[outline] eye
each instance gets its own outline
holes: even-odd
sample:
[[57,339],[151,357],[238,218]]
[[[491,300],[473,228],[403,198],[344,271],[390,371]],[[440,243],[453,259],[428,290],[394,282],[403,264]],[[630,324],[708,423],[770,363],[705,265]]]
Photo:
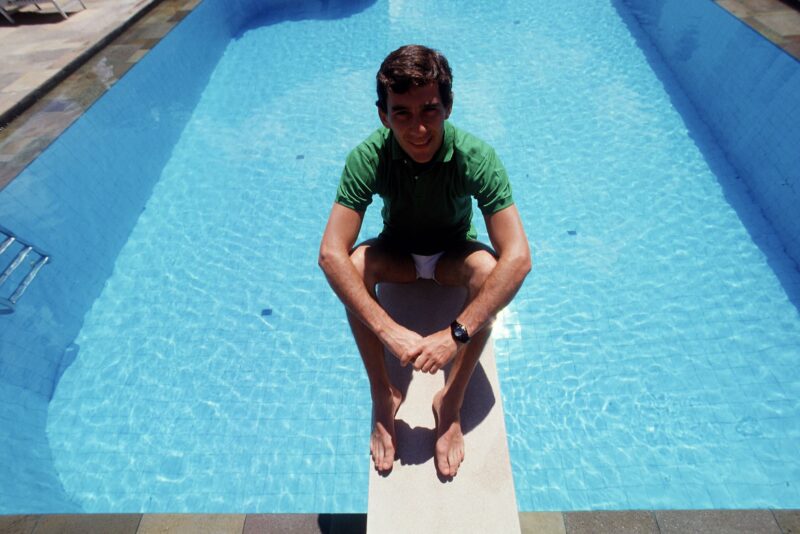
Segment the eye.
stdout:
[[393,117],[397,120],[407,120],[410,116],[410,112],[405,110],[401,110],[393,112]]

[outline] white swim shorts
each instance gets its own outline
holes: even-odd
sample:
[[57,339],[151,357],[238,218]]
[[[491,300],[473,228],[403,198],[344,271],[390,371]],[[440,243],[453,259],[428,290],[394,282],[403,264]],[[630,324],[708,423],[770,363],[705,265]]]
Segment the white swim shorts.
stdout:
[[433,255],[422,255],[412,254],[415,265],[417,277],[419,279],[431,279],[435,281],[435,273],[437,262],[444,253],[445,252],[440,252]]

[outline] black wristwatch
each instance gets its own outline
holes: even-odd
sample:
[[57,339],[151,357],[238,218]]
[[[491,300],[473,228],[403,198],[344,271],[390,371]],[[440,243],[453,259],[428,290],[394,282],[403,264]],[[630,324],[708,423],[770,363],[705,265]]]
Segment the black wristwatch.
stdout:
[[450,326],[451,330],[451,334],[454,339],[458,342],[466,344],[470,341],[470,337],[466,327],[465,327],[457,321],[453,321]]

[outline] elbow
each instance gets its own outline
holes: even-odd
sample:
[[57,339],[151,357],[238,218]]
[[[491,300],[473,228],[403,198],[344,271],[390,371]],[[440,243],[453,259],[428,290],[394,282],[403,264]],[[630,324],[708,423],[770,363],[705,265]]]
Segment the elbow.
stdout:
[[532,269],[532,261],[530,251],[527,247],[516,255],[513,260],[516,267],[515,270],[519,275],[520,284],[525,279]]
[[336,246],[328,244],[324,240],[320,247],[318,258],[318,265],[327,277],[333,272],[337,270],[337,266],[341,265],[342,261],[348,258],[347,252]]
[[333,264],[335,255],[332,252],[329,247],[327,247],[324,242],[320,248],[318,259],[318,265],[323,272],[327,274],[330,270],[332,264]]
[[521,263],[520,269],[522,274],[522,280],[529,274],[532,269],[532,261],[529,253],[522,258]]

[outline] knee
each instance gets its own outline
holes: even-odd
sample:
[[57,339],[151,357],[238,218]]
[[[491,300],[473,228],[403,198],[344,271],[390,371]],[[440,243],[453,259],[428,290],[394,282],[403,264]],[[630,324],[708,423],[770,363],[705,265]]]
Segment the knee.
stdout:
[[482,251],[472,255],[470,259],[470,273],[468,282],[470,293],[475,294],[480,290],[497,264],[497,261],[493,255],[487,251]]
[[379,272],[382,266],[375,259],[373,254],[370,251],[371,247],[368,245],[360,245],[351,252],[350,258],[359,275],[370,292],[373,292],[378,282]]
[[364,279],[366,271],[366,254],[367,246],[362,245],[355,248],[350,254],[350,259],[360,276]]

